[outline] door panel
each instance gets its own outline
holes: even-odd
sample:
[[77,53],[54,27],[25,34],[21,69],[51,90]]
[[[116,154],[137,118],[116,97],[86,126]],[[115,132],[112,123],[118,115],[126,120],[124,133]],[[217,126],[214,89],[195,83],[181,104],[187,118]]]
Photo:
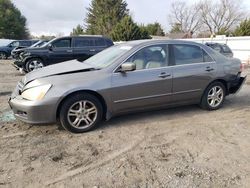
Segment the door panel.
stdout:
[[[173,69],[173,99],[172,99],[174,103],[182,101],[198,101],[207,85],[211,82],[215,73],[216,68],[216,64],[213,62],[209,62],[211,63],[206,63],[192,64],[180,66],[175,66]],[[209,69],[214,69],[214,71],[210,71],[208,72]]]
[[173,58],[174,63],[173,70],[173,97],[172,99],[173,103],[186,102],[199,102],[204,90],[211,81],[216,73],[216,64],[208,54],[202,49],[198,46],[194,45],[179,44],[171,45],[171,50]]
[[73,50],[71,46],[71,40],[70,38],[68,39],[60,39],[54,42],[52,45],[53,46],[52,49],[49,50],[49,55],[50,63],[57,63],[74,59]]
[[172,69],[173,68],[169,67],[153,69],[147,69],[135,71],[124,73],[114,73],[112,77],[112,96],[113,106],[116,113],[120,112],[133,110],[142,108],[160,106],[169,103],[171,99],[172,83]]

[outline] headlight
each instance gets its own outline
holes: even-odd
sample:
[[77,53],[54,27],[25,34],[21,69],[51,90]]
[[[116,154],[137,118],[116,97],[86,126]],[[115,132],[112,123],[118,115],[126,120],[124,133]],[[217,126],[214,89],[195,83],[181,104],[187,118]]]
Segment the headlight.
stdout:
[[21,96],[25,99],[33,101],[38,100],[42,100],[51,87],[52,85],[50,84],[46,84],[48,85],[43,85],[30,88],[22,92]]

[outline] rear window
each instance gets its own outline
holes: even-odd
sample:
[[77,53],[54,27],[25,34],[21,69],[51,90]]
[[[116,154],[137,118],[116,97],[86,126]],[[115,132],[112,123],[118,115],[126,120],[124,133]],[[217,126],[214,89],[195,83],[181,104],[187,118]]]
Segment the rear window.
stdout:
[[230,48],[226,45],[222,45],[222,47],[223,51],[227,53],[231,53],[232,52]]

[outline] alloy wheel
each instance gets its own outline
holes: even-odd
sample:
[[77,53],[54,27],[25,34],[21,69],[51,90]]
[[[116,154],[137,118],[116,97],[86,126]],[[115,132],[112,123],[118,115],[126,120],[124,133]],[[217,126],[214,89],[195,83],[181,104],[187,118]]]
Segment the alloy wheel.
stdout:
[[84,129],[90,127],[96,120],[98,114],[97,107],[91,102],[87,100],[83,100],[75,103],[69,108],[67,116],[68,120],[68,121],[70,124],[72,126],[78,129]]
[[207,101],[209,105],[213,108],[215,108],[219,106],[222,102],[224,98],[224,91],[222,87],[219,86],[215,86],[211,88],[208,93]]
[[30,60],[28,67],[29,71],[31,71],[42,68],[44,66],[42,62],[38,60],[32,60],[31,62]]

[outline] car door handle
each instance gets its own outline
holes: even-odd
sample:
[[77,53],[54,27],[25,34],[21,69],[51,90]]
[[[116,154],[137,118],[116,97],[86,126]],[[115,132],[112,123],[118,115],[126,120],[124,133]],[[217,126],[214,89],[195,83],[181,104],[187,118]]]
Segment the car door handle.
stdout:
[[97,50],[93,49],[90,49],[90,52],[95,52]]
[[71,53],[74,51],[72,50],[68,50],[65,52]]
[[215,69],[208,67],[206,67],[206,71],[209,72],[213,71]]
[[162,73],[157,77],[162,78],[166,78],[171,76],[171,74],[168,74],[164,72]]

